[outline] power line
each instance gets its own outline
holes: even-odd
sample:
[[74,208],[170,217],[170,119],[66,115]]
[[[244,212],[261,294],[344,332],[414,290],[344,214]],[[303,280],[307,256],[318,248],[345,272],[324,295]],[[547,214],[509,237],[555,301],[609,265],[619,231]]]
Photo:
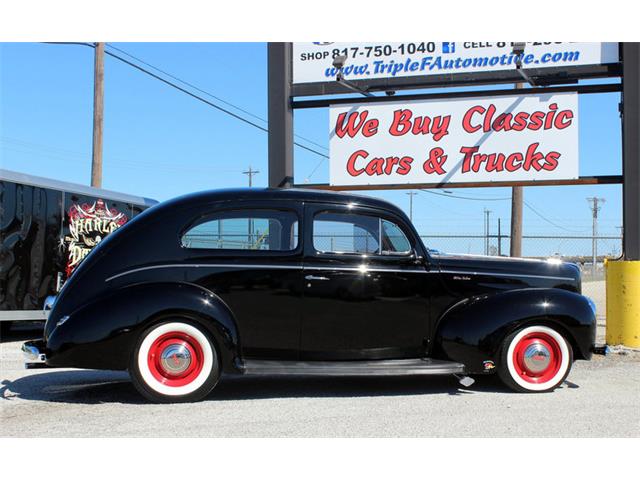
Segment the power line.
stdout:
[[[104,50],[106,54],[166,84],[210,106],[268,134],[268,129],[262,126],[212,102],[148,70],[143,67],[124,58],[110,51]],[[294,141],[294,145],[315,154],[328,159],[328,155]],[[47,42],[49,43],[64,44],[81,45],[96,48],[93,44],[77,42]]]
[[527,202],[523,201],[524,205],[527,207],[543,220],[552,225],[560,229],[573,233],[582,233],[586,230],[576,230],[568,229],[552,221],[544,216],[533,207]]
[[[450,194],[446,194],[424,189],[419,189],[424,192],[451,198],[479,201],[490,201],[511,200],[511,197],[502,197],[490,198],[488,197],[480,198],[461,196],[454,195]],[[546,222],[562,230],[574,233],[582,233],[586,230],[577,230],[569,229],[558,224],[547,218],[538,211],[535,208],[525,201],[524,204],[539,217]]]
[[[168,72],[145,61],[120,48],[113,45],[114,44],[106,43],[108,47],[118,51],[131,58],[171,78],[200,92],[250,116],[267,124],[269,124],[267,120],[257,115],[207,91]],[[297,134],[294,136],[323,149],[328,150],[325,146],[303,136]]]
[[433,191],[425,189],[420,189],[420,191],[431,194],[443,196],[449,198],[453,198],[469,200],[482,201],[495,201],[510,200],[510,197],[498,197],[492,198],[488,197],[478,198],[474,197],[460,196],[452,194],[447,194]]
[[160,68],[155,66],[132,54],[110,43],[106,43],[108,47],[118,51],[131,58],[167,76],[200,92],[240,111],[260,121],[267,123],[267,120],[251,112],[206,91],[193,84],[186,81]]
[[[121,61],[146,74],[182,92],[237,119],[262,131],[268,134],[268,129],[257,124],[206,99],[189,91],[174,83],[124,58],[109,51],[105,50],[106,54]],[[294,145],[320,156],[328,158],[328,155],[294,141]]]

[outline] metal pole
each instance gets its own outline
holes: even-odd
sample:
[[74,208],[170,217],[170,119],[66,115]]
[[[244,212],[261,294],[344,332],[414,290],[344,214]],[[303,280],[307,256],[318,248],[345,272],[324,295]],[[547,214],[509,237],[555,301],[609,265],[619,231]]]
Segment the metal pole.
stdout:
[[94,91],[93,114],[93,146],[92,157],[91,180],[91,187],[102,187],[102,161],[103,139],[104,79],[104,42],[99,42],[95,44],[94,69]]
[[292,51],[292,43],[270,42],[267,48],[268,52],[268,123],[269,127],[268,142],[269,187],[275,188],[279,187],[288,188],[293,185],[293,112],[290,99],[291,93],[292,71],[291,59]]
[[408,194],[410,198],[410,203],[409,214],[410,220],[413,221],[412,215],[413,209],[413,198],[416,194],[417,196],[417,192],[409,191],[411,192],[407,192],[407,196]]
[[485,208],[484,210],[485,220],[485,255],[489,255],[489,218],[490,210],[489,210]]
[[597,266],[597,246],[598,224],[598,213],[601,208],[602,207],[598,204],[606,202],[604,198],[590,197],[586,200],[593,204],[590,207],[592,211],[592,275],[594,279],[597,272],[596,264]]
[[[253,243],[253,231],[254,227],[253,218],[248,218],[248,237],[249,249]],[[252,182],[253,176],[260,172],[256,170],[253,170],[251,164],[247,171],[243,171],[242,173],[248,176],[248,180],[249,188],[253,187],[252,186]]]
[[595,280],[596,273],[597,255],[597,239],[596,241],[597,234],[598,202],[598,198],[593,198],[593,202],[594,204],[593,208],[592,221],[592,276]]
[[243,171],[242,173],[248,176],[249,184],[248,186],[251,188],[252,186],[252,180],[253,176],[259,173],[261,173],[257,170],[253,170],[251,165],[247,171]]
[[501,256],[502,254],[501,241],[502,234],[501,236],[501,218],[498,218],[498,234],[497,232],[498,238],[498,256]]
[[612,345],[622,345],[633,348],[640,348],[640,163],[640,44],[624,42],[622,46],[623,79],[622,108],[623,156],[623,256],[622,261],[611,261],[607,263],[606,272],[607,307],[606,320],[606,343]]
[[[522,257],[522,234],[523,212],[523,187],[519,186],[514,186],[512,189],[511,224],[510,245],[510,257]],[[516,83],[516,89],[524,88],[525,84],[523,83]]]
[[622,46],[623,62],[623,112],[622,116],[623,148],[623,244],[624,260],[640,261],[640,44],[636,42],[624,42]]

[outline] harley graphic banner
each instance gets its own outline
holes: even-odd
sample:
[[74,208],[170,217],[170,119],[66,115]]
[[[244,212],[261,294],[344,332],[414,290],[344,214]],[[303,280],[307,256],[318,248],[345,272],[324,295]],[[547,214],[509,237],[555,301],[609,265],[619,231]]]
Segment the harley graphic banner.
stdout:
[[75,269],[97,244],[101,242],[107,235],[126,223],[128,219],[126,215],[114,208],[109,209],[101,198],[92,203],[94,204],[85,203],[81,204],[77,203],[72,204],[68,211],[69,233],[65,238],[68,254],[65,272],[68,279]]

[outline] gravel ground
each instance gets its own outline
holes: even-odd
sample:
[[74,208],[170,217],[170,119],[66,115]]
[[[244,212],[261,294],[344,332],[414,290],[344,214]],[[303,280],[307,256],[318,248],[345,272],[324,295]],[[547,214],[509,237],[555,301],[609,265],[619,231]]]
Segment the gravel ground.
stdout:
[[207,399],[196,404],[164,405],[149,404],[137,394],[126,373],[83,370],[23,370],[20,349],[22,340],[38,336],[24,332],[13,335],[0,345],[0,437],[112,437],[116,436],[137,437],[261,437],[282,436],[327,437],[396,437],[423,436],[472,437],[476,436],[630,437],[640,437],[640,353],[614,354],[607,357],[595,356],[592,362],[576,362],[566,384],[551,394],[518,394],[505,390],[495,378],[481,377],[471,389],[460,388],[453,377],[333,378],[301,377],[241,377],[224,379]]

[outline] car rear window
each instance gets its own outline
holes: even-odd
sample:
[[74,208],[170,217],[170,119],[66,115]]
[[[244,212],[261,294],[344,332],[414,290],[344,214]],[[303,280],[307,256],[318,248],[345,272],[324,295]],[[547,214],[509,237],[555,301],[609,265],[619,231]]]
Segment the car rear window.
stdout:
[[208,216],[202,221],[189,229],[181,238],[182,247],[197,249],[289,251],[295,250],[298,244],[298,219],[296,213],[289,211],[267,210],[239,210],[218,212]]

